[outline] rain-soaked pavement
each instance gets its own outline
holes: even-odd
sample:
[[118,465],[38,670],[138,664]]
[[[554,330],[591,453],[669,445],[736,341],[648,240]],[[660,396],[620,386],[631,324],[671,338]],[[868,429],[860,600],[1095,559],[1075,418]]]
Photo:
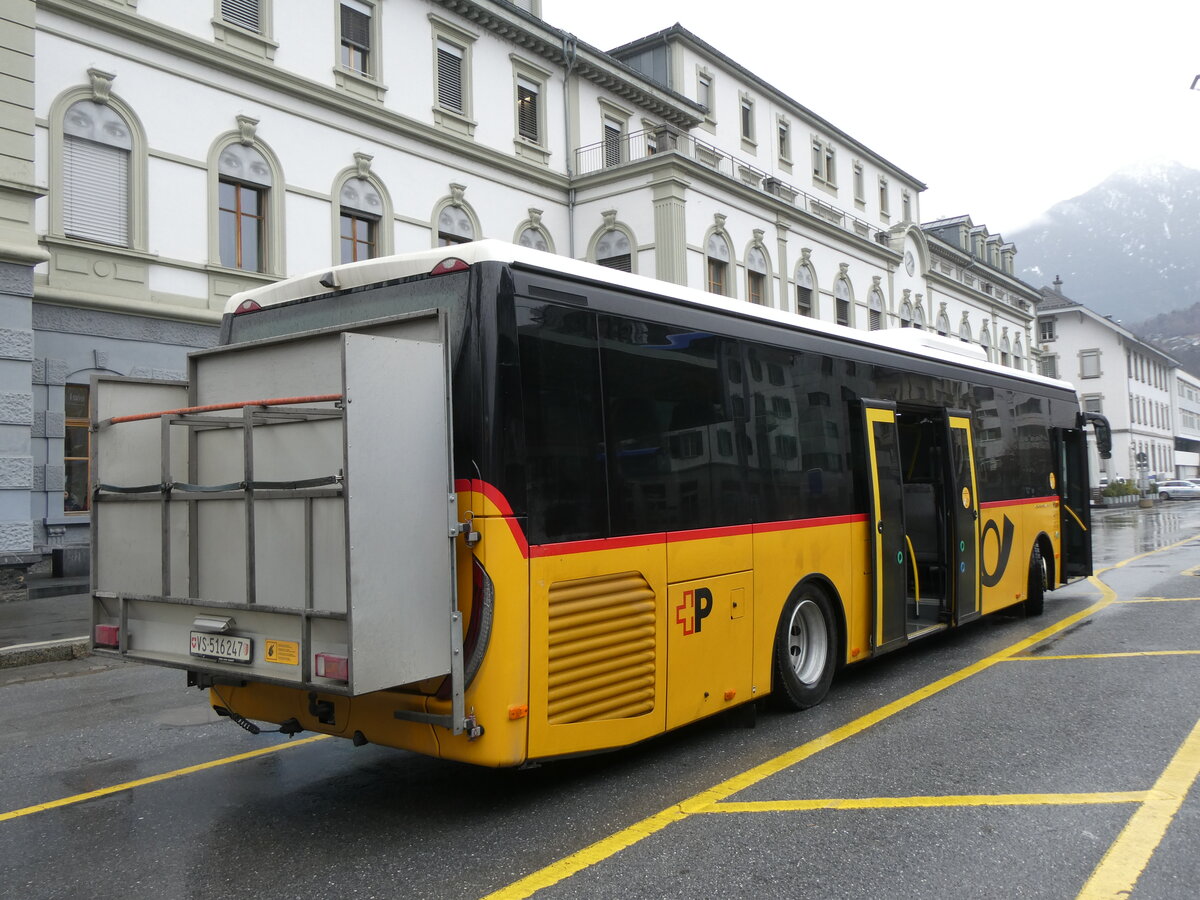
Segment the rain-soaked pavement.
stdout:
[[841,673],[825,703],[797,715],[763,711],[753,729],[720,716],[619,752],[508,772],[475,769],[349,741],[252,736],[215,717],[179,671],[85,660],[31,667],[16,681],[0,681],[5,720],[0,746],[0,896],[28,898],[150,898],[485,897],[591,898],[810,897],[1028,898],[1111,897],[1153,900],[1200,897],[1200,577],[1200,502],[1094,511],[1095,578],[1050,593],[1043,616],[995,615]]

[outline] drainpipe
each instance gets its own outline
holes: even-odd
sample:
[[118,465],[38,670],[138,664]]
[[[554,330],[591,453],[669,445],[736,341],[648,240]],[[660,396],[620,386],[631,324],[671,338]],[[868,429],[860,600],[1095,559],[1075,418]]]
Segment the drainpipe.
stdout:
[[568,180],[567,210],[568,216],[568,253],[570,258],[575,259],[575,241],[574,216],[576,197],[571,140],[570,79],[577,60],[577,43],[572,35],[564,34],[562,48],[565,61],[563,102],[564,120],[565,167]]

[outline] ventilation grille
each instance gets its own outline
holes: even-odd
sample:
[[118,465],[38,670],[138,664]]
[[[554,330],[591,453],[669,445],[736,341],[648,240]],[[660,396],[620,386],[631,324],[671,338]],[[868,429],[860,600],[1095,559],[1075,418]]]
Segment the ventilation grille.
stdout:
[[550,725],[628,718],[652,712],[655,700],[656,637],[654,592],[640,573],[633,572],[555,583],[549,589],[548,713]]

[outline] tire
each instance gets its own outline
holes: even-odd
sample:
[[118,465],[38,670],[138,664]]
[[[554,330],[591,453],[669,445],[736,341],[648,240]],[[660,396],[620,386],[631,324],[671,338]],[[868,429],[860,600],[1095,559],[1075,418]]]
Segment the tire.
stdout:
[[1027,616],[1038,616],[1044,613],[1044,598],[1046,589],[1047,577],[1046,565],[1041,553],[1039,545],[1035,545],[1031,555],[1029,568],[1027,597],[1024,603],[1024,610]]
[[804,709],[818,704],[828,692],[836,667],[836,626],[829,599],[823,591],[811,585],[803,585],[794,591],[784,608],[777,630],[774,649],[772,696],[778,706],[795,710]]
[[1171,495],[1166,491],[1162,491],[1159,495],[1160,500],[1167,500],[1171,499]]

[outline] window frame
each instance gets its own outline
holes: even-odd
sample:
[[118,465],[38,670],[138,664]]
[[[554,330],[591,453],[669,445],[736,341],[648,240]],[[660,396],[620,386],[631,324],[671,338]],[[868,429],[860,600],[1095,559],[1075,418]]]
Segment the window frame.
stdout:
[[[435,125],[467,137],[473,137],[477,124],[474,118],[473,95],[473,46],[479,36],[430,12],[427,17],[431,24],[431,59],[433,82],[433,116]],[[443,93],[442,67],[443,62],[442,52],[459,60],[457,73],[459,100],[458,107],[448,104]]]
[[[228,49],[240,54],[272,62],[279,44],[273,39],[273,0],[213,0],[213,12],[212,23],[215,41]],[[235,5],[253,3],[256,8],[258,20],[257,28],[252,27],[235,15],[227,14],[227,2],[231,12]]]
[[[720,296],[735,296],[730,293],[732,285],[729,275],[732,265],[732,246],[727,235],[722,231],[710,231],[705,240],[705,258],[706,290],[710,293]],[[725,248],[725,254],[724,258],[714,255],[710,252],[714,240],[721,242]]]
[[748,152],[757,154],[756,119],[756,105],[754,97],[743,91],[739,91],[739,131],[742,148]]
[[[509,56],[512,64],[514,149],[517,155],[542,164],[548,164],[551,155],[548,144],[547,105],[546,93],[552,82],[552,73],[513,54]],[[533,122],[536,133],[533,137],[523,132],[523,112],[521,91],[523,82],[533,88],[534,101]]]
[[[284,230],[285,224],[285,181],[277,157],[269,146],[253,135],[257,122],[246,117],[239,117],[240,130],[223,135],[215,141],[210,152],[208,169],[209,191],[209,265],[223,273],[281,278],[286,271]],[[261,237],[261,265],[257,270],[230,268],[222,263],[220,248],[221,237],[220,186],[224,182],[241,183],[266,189],[262,196],[263,223]],[[234,145],[250,146],[263,158],[270,173],[270,185],[256,184],[251,180],[240,181],[221,174],[220,159],[225,150]]]
[[[63,515],[68,516],[90,516],[91,482],[91,457],[90,384],[67,383],[64,387],[63,413],[64,417],[63,460],[64,473],[63,496]],[[77,509],[67,509],[67,500],[70,495],[71,470],[81,463],[84,475],[82,497],[82,505]],[[82,390],[85,399],[81,415],[71,415],[68,408],[72,388]],[[71,440],[70,433],[74,430],[81,431],[83,436],[84,456],[69,456],[68,451]]]

